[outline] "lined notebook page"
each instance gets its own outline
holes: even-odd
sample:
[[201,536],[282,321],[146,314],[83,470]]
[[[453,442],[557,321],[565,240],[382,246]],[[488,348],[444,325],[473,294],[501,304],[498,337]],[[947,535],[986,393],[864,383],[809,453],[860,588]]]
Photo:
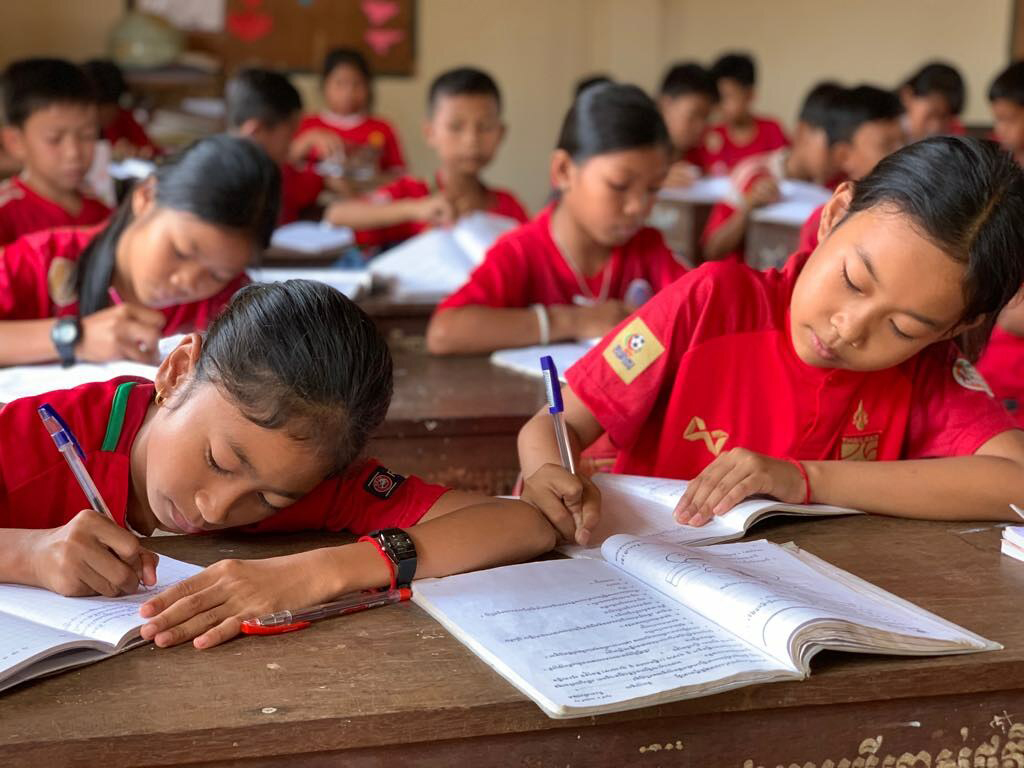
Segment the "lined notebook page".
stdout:
[[0,678],[4,677],[6,672],[30,661],[41,653],[81,640],[81,637],[71,633],[26,621],[22,619],[0,613]]
[[[158,583],[147,590],[129,596],[110,598],[100,596],[68,598],[40,588],[17,585],[0,585],[0,612],[56,629],[116,645],[128,633],[146,622],[138,614],[140,605],[163,590],[201,571],[202,567],[162,556],[158,565]],[[0,634],[0,655],[7,646]]]

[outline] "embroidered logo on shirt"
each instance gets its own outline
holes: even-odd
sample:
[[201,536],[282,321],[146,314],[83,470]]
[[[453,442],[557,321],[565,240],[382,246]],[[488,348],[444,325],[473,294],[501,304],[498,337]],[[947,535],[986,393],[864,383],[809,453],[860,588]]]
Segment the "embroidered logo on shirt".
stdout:
[[994,396],[992,391],[984,378],[970,362],[964,358],[959,358],[954,362],[952,371],[954,380],[961,386],[966,389],[985,393],[990,397]]
[[364,485],[364,490],[373,495],[383,500],[388,499],[407,478],[382,467],[378,467],[369,477]]
[[864,407],[863,401],[861,399],[851,421],[858,431],[863,431],[869,423],[869,417]]
[[623,327],[604,350],[603,356],[608,364],[624,383],[629,384],[663,354],[664,347],[642,319],[637,317]]
[[58,256],[52,261],[47,273],[47,283],[49,297],[57,307],[65,307],[77,301],[76,282],[77,265],[72,261]]
[[873,433],[868,435],[846,436],[842,438],[840,449],[840,459],[852,461],[876,461],[878,452],[878,445],[881,433]]
[[729,436],[727,432],[720,430],[708,430],[705,421],[698,416],[694,416],[687,426],[684,432],[684,439],[691,441],[703,441],[710,453],[714,456],[720,455]]

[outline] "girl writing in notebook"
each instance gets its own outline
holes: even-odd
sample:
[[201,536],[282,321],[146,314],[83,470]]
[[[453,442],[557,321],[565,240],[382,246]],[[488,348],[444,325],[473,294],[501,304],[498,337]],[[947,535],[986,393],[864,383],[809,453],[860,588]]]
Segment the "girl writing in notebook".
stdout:
[[655,103],[635,85],[603,84],[584,89],[567,114],[551,163],[551,175],[558,197],[532,221],[498,240],[463,288],[441,303],[426,332],[428,348],[435,354],[473,354],[504,348],[596,337],[610,330],[647,298],[686,272],[666,247],[659,232],[644,225],[668,170],[673,151],[665,126]]
[[[675,513],[678,522],[700,525],[755,493],[794,503],[818,502],[907,517],[943,519],[1016,519],[1008,504],[1024,497],[1024,436],[952,339],[965,332],[983,337],[1024,280],[1024,172],[993,142],[945,137],[924,140],[890,155],[865,179],[840,185],[822,214],[823,240],[812,253],[796,253],[782,271],[759,272],[738,264],[712,264],[696,270],[650,301],[568,371],[564,413],[576,451],[606,430],[619,450],[616,472],[691,479]],[[545,511],[565,537],[584,544],[600,512],[600,498],[591,482],[563,471],[547,412],[541,412],[520,431],[519,448],[524,476],[534,479],[523,496]]]
[[[127,377],[15,401],[0,409],[0,581],[34,585],[69,595],[128,593],[140,582],[155,584],[156,556],[142,548],[133,532],[149,535],[156,529],[187,534],[239,527],[255,532],[346,529],[361,535],[381,528],[373,540],[265,560],[221,562],[144,604],[142,635],[164,647],[195,638],[196,647],[207,648],[234,636],[244,618],[322,603],[342,593],[390,585],[392,577],[435,576],[533,557],[554,545],[554,532],[544,517],[530,505],[455,491],[395,473],[362,455],[368,437],[384,418],[393,389],[390,352],[369,317],[335,289],[307,280],[242,288],[205,335],[191,334],[163,361],[153,382]],[[116,523],[83,506],[83,494],[35,411],[45,402],[53,406],[76,435],[87,457],[86,464]]]
[[48,230],[23,237],[0,251],[0,365],[42,363],[59,359],[66,365],[78,360],[97,362],[124,358],[155,363],[160,336],[205,327],[246,279],[242,272],[269,241],[280,200],[280,174],[272,161],[254,144],[244,139],[216,136],[203,139],[161,165],[153,176],[136,186],[107,224],[100,227]]

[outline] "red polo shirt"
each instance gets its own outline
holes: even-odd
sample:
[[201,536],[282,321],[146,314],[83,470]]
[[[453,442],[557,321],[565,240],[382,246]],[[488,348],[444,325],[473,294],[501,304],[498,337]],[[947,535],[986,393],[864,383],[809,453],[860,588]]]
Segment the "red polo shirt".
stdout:
[[755,134],[749,143],[742,145],[737,144],[731,136],[725,123],[711,126],[705,135],[703,145],[700,152],[700,165],[707,173],[718,175],[728,173],[744,158],[777,149],[789,145],[789,141],[777,120],[754,116]]
[[818,232],[824,205],[823,205],[814,210],[802,226],[799,235],[798,248],[798,252],[812,252],[817,248],[818,242]]
[[106,220],[112,211],[98,199],[82,194],[82,205],[78,215],[73,215],[56,203],[38,194],[16,176],[0,182],[0,245],[5,245],[24,235],[43,230],[59,227],[86,226],[98,224]]
[[[26,236],[0,250],[0,320],[42,319],[77,314],[78,300],[76,291],[77,263],[81,253],[101,228],[86,228],[49,230]],[[167,319],[162,334],[167,335],[205,329],[240,287],[249,282],[244,272],[209,299],[160,309]]]
[[623,245],[614,249],[602,270],[593,276],[582,278],[588,290],[584,292],[575,273],[562,255],[551,236],[550,221],[554,205],[546,207],[532,222],[502,236],[489,251],[483,263],[473,272],[465,285],[439,305],[439,310],[469,305],[512,308],[526,307],[536,303],[548,305],[571,304],[577,295],[592,299],[600,297],[606,285],[604,298],[622,300],[631,282],[638,279],[646,280],[655,292],[663,289],[687,271],[666,246],[659,231],[644,227]]
[[110,142],[112,147],[122,140],[139,149],[148,148],[156,155],[162,154],[162,149],[152,141],[144,129],[135,119],[131,111],[123,108],[119,108],[116,116],[102,131],[103,138]]
[[[61,526],[89,505],[68,467],[35,412],[44,402],[53,405],[77,437],[86,455],[86,466],[118,524],[124,526],[130,487],[130,450],[155,394],[152,382],[126,376],[106,382],[90,383],[75,388],[17,400],[0,408],[0,528],[45,528]],[[360,534],[381,527],[405,527],[415,524],[447,489],[391,473],[372,459],[356,462],[340,477],[327,479],[301,500],[245,530],[255,532],[310,530],[347,530]]]
[[1015,426],[1001,404],[989,395],[983,379],[959,354],[953,342],[936,343],[898,366],[871,373],[811,367],[800,360],[792,345],[788,323],[790,296],[807,254],[796,254],[781,271],[760,272],[735,263],[710,264],[693,271],[647,303],[567,372],[568,383],[620,449],[615,472],[692,479],[723,451],[739,446],[770,456],[814,460],[888,460],[973,454],[985,441]]
[[354,120],[339,118],[328,113],[303,116],[295,136],[316,129],[327,130],[336,133],[346,145],[362,146],[369,145],[379,150],[378,163],[379,170],[383,172],[402,169],[405,165],[401,149],[394,130],[389,123],[381,119],[369,116]]

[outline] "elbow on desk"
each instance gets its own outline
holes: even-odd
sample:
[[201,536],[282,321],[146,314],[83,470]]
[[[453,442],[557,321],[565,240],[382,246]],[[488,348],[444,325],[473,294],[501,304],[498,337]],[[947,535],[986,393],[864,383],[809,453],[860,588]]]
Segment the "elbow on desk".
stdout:
[[452,313],[456,310],[440,310],[431,317],[426,332],[426,344],[428,352],[433,355],[448,355],[457,354],[460,350],[456,337],[452,332]]

